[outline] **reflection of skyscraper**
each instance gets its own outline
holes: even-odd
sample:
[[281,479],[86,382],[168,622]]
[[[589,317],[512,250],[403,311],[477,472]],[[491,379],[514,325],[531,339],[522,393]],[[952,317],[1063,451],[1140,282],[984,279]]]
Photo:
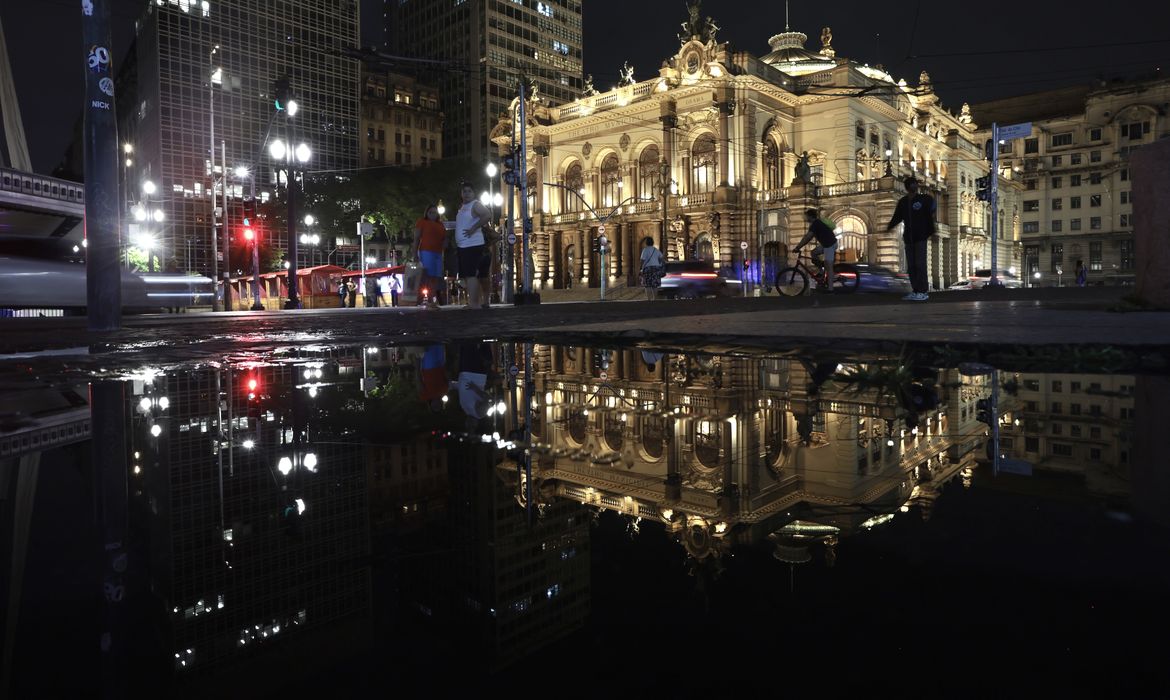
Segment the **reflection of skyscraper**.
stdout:
[[403,571],[407,599],[434,622],[452,633],[447,637],[493,668],[504,667],[580,628],[588,617],[590,603],[589,514],[577,504],[563,500],[550,506],[530,525],[524,507],[516,501],[516,486],[503,481],[496,468],[500,453],[494,444],[453,438],[447,444],[451,498],[448,518],[438,527],[432,528],[423,542],[416,543],[422,553],[412,571]]
[[[360,446],[332,435],[320,440],[313,401],[327,391],[301,382],[302,368],[284,365],[240,370],[190,370],[136,382],[129,410],[133,411],[132,490],[139,494],[149,527],[151,591],[164,603],[169,647],[177,674],[200,673],[245,659],[256,660],[267,649],[305,643],[307,630],[325,634],[340,624],[363,624],[370,602],[368,518],[365,474]],[[346,641],[357,641],[361,635],[344,634]]]

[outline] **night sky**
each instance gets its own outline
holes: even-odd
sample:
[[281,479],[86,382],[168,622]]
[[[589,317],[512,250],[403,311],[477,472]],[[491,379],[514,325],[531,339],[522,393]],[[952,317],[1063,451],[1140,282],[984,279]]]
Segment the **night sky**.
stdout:
[[[793,0],[790,12],[792,28],[809,34],[808,48],[819,49],[820,28],[831,25],[836,55],[872,64],[881,63],[896,77],[915,84],[920,70],[928,70],[944,105],[956,112],[963,101],[976,102],[1088,81],[1096,77],[1138,76],[1165,66],[1170,36],[1170,2],[1100,4],[1089,10],[1055,0],[977,4],[907,2],[901,6],[856,2],[813,2]],[[48,173],[58,162],[70,138],[83,98],[79,2],[72,0],[2,1],[0,7],[35,170]],[[623,61],[631,61],[637,80],[651,77],[679,45],[675,36],[686,15],[686,0],[584,0],[585,72],[593,74],[598,89],[605,90],[615,84]],[[759,56],[769,52],[767,37],[784,30],[784,3],[749,0],[708,1],[703,9],[721,28],[719,39],[731,42],[733,50],[748,50]],[[133,36],[133,24],[145,0],[113,0],[116,54],[120,57]],[[363,0],[363,44],[381,44],[382,0]],[[995,8],[1001,14],[980,11]]]

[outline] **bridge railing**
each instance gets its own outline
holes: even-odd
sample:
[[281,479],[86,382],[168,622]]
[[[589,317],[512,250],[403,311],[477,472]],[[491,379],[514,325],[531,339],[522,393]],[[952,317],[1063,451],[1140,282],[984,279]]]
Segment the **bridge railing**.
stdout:
[[47,198],[84,205],[85,201],[84,188],[82,184],[58,178],[29,173],[9,168],[0,167],[0,190],[22,194]]

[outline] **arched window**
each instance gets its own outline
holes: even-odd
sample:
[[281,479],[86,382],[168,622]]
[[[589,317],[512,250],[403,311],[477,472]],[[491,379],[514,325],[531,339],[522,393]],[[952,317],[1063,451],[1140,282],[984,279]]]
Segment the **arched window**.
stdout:
[[611,153],[604,158],[601,168],[601,204],[608,209],[615,207],[622,201],[622,183],[618,155]]
[[779,148],[775,141],[768,139],[765,145],[764,154],[764,190],[769,191],[779,190],[783,187],[782,182],[782,173],[781,158]]
[[657,145],[649,145],[643,149],[639,157],[638,166],[639,174],[638,197],[642,200],[649,200],[654,199],[660,194],[656,188],[659,181],[660,153]]
[[697,138],[692,147],[691,156],[691,167],[692,173],[689,193],[703,193],[713,191],[716,183],[716,144],[715,137],[711,134],[703,134]]
[[565,171],[564,184],[566,189],[562,189],[562,206],[561,210],[563,213],[578,212],[582,210],[582,198],[584,194],[584,184],[581,163],[575,162]]

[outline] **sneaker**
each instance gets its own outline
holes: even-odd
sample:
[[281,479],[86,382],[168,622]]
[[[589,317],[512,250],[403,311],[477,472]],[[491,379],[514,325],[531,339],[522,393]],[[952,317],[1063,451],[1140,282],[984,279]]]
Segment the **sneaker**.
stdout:
[[918,301],[918,293],[912,292],[902,297],[902,301]]
[[928,293],[917,293],[915,296],[915,301],[928,301],[929,297]]

